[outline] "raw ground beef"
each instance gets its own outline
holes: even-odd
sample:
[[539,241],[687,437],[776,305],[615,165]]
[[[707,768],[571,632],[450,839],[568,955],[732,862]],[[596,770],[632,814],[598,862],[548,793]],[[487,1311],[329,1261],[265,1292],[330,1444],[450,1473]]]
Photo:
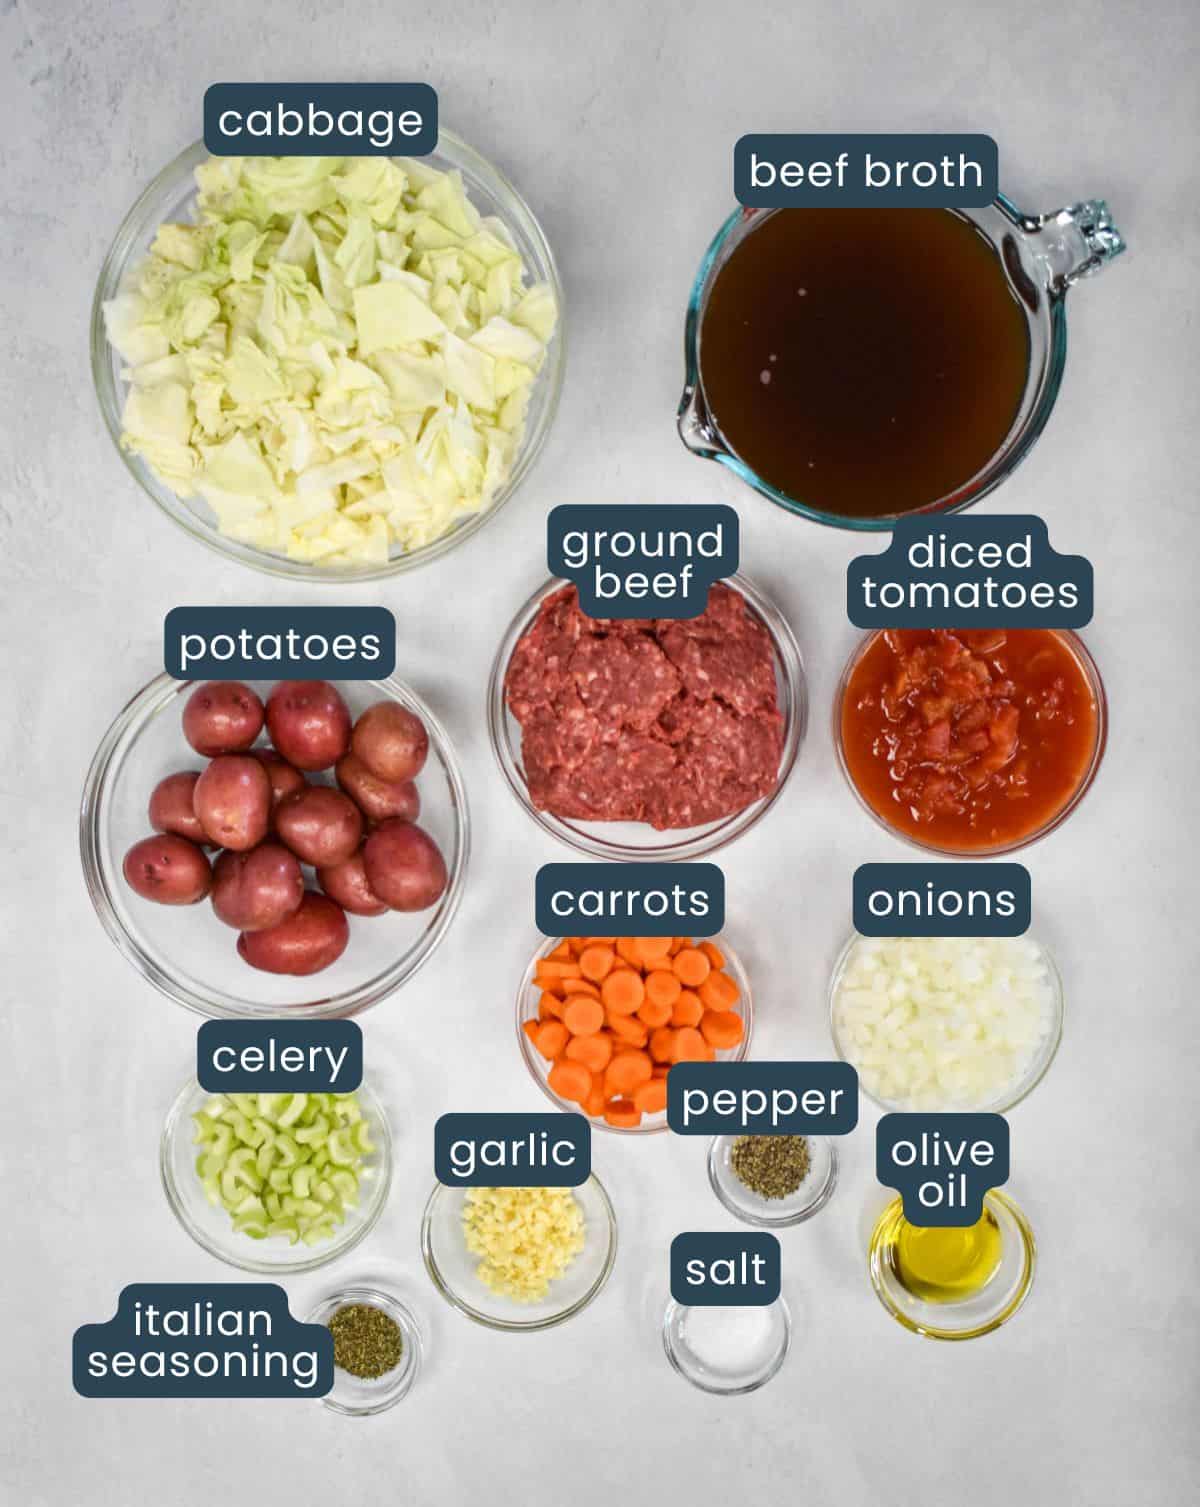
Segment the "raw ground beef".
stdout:
[[572,585],[546,599],[533,626],[517,643],[504,680],[508,706],[522,728],[522,761],[533,805],[565,819],[643,821],[660,830],[687,828],[730,816],[776,789],[783,732],[769,635],[737,591],[718,583],[710,589],[707,612],[694,620],[604,620],[584,616]]

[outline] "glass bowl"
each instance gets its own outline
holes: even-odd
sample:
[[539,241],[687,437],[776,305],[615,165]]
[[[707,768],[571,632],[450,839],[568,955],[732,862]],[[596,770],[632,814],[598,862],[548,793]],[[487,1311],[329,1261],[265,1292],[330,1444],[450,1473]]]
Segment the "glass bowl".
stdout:
[[529,796],[521,760],[521,728],[507,707],[503,681],[518,640],[532,625],[544,600],[567,584],[557,579],[548,580],[522,605],[503,636],[492,667],[488,689],[488,729],[493,752],[508,785],[523,808],[542,829],[579,852],[617,861],[668,861],[698,858],[723,848],[754,826],[777,800],[794,765],[807,721],[807,688],[802,656],[791,630],[779,610],[744,575],[736,574],[726,582],[740,592],[766,629],[771,639],[780,709],[785,723],[776,789],[770,795],[725,818],[694,828],[660,832],[641,822],[592,822],[563,818],[535,808]]
[[220,1260],[240,1269],[270,1276],[302,1273],[318,1268],[347,1253],[370,1233],[381,1214],[388,1195],[392,1172],[392,1147],[390,1131],[383,1107],[364,1081],[356,1092],[375,1146],[360,1175],[361,1198],[331,1239],[313,1247],[270,1237],[259,1240],[234,1230],[228,1212],[209,1203],[195,1168],[197,1154],[192,1116],[215,1096],[204,1091],[193,1077],[183,1086],[166,1118],[160,1144],[160,1175],[167,1201],[183,1228],[198,1245]]
[[740,1137],[736,1135],[719,1135],[711,1141],[707,1161],[709,1182],[718,1199],[730,1213],[747,1224],[769,1228],[782,1228],[798,1224],[810,1218],[827,1204],[836,1187],[838,1172],[838,1155],[833,1139],[826,1136],[806,1136],[810,1157],[810,1164],[805,1178],[793,1193],[778,1199],[768,1199],[754,1192],[740,1180],[733,1168],[731,1158],[733,1145]]
[[1001,1254],[998,1267],[982,1289],[967,1298],[951,1303],[932,1302],[910,1293],[900,1282],[896,1268],[896,1241],[904,1222],[901,1197],[893,1200],[883,1212],[872,1233],[869,1256],[871,1282],[883,1306],[906,1329],[926,1337],[943,1340],[967,1340],[988,1333],[1008,1321],[1023,1304],[1031,1289],[1036,1265],[1036,1247],[1032,1229],[1020,1208],[1004,1193],[994,1188],[985,1195],[984,1203],[997,1220],[1001,1234]]
[[473,1321],[490,1328],[510,1332],[532,1332],[551,1328],[577,1315],[592,1302],[606,1284],[616,1259],[617,1229],[615,1213],[600,1180],[593,1172],[581,1186],[572,1189],[585,1217],[585,1246],[544,1299],[525,1304],[492,1292],[476,1276],[477,1257],[468,1252],[462,1232],[462,1213],[467,1189],[436,1184],[425,1208],[421,1230],[421,1246],[426,1269],[437,1291],[453,1307]]
[[[537,1020],[540,991],[533,982],[537,963],[552,952],[561,939],[543,939],[524,971],[517,995],[516,1022],[518,1043],[526,1066],[534,1080],[556,1107],[567,1112],[582,1113],[582,1105],[559,1096],[549,1085],[548,1076],[551,1065],[537,1050],[522,1028],[527,1021]],[[724,937],[716,937],[713,942],[725,956],[727,969],[738,985],[740,996],[737,1008],[745,1024],[743,1037],[734,1049],[716,1052],[717,1061],[738,1063],[748,1056],[754,1021],[752,994],[748,978],[740,959]],[[664,1131],[669,1127],[664,1112],[645,1117],[637,1127],[613,1127],[601,1118],[588,1116],[589,1122],[594,1129],[622,1135],[634,1135]]]
[[[205,762],[183,738],[180,712],[193,684],[158,675],[126,705],[103,738],[86,779],[80,815],[81,858],[88,889],[104,929],[137,971],[170,999],[206,1016],[344,1017],[371,1007],[409,981],[445,935],[461,899],[469,847],[469,820],[464,786],[448,735],[425,703],[399,680],[335,682],[355,718],[371,702],[388,697],[413,711],[427,727],[431,752],[418,781],[422,805],[419,821],[441,848],[448,871],[447,889],[437,904],[426,912],[350,918],[351,939],[343,955],[327,969],[306,978],[275,975],[252,969],[236,953],[236,932],[217,918],[210,905],[168,906],[145,900],[130,890],[122,875],[123,856],[132,844],[151,832],[146,806],[155,784],[171,771],[202,768]],[[272,682],[249,682],[265,700]]]
[[[895,1112],[980,1112],[1005,1113],[1028,1096],[1047,1073],[1057,1053],[1062,1037],[1065,1003],[1062,979],[1052,957],[1043,945],[1026,936],[1013,941],[1029,940],[1037,948],[1046,970],[1051,995],[1046,1033],[1021,1076],[1011,1082],[1008,1088],[992,1100],[979,1103],[960,1103],[916,1104],[873,1093],[860,1072],[859,1085],[862,1093],[883,1110]],[[836,1002],[837,993],[852,950],[858,943],[871,940],[853,932],[842,949],[834,966],[829,985],[829,1011],[831,1035],[837,1057],[858,1069],[854,1057],[848,1049],[839,1026]]]
[[334,1365],[334,1386],[322,1399],[324,1406],[339,1414],[358,1417],[375,1415],[393,1407],[407,1395],[419,1374],[423,1352],[422,1334],[415,1316],[404,1304],[390,1294],[369,1286],[346,1287],[329,1295],[307,1317],[305,1322],[325,1326],[337,1311],[347,1306],[359,1304],[371,1306],[385,1312],[401,1331],[401,1359],[394,1369],[377,1378],[361,1378]]
[[881,828],[910,847],[958,860],[994,858],[1031,846],[1062,825],[1080,804],[1094,782],[1106,750],[1108,714],[1105,689],[1095,662],[1078,635],[1066,629],[1049,629],[1065,642],[1088,684],[1095,702],[1097,723],[1095,743],[1088,766],[1068,800],[1039,826],[1022,835],[991,846],[965,849],[948,846],[916,835],[894,825],[866,799],[856,784],[850,771],[844,748],[842,728],[842,708],[851,678],[861,659],[884,630],[876,630],[865,635],[847,661],[834,696],[832,719],[833,738],[839,766],[847,784],[861,807]]
[[124,362],[108,343],[102,305],[116,295],[128,273],[145,257],[161,222],[191,220],[195,197],[194,169],[209,156],[202,142],[191,145],[157,175],[126,215],[102,265],[92,305],[90,342],[92,371],[103,419],[126,467],[150,499],[186,533],[220,553],[264,573],[309,582],[345,582],[381,579],[433,561],[470,537],[499,512],[529,472],[544,445],[558,405],[564,373],[565,345],[563,292],[555,262],[542,229],[524,199],[500,171],[443,126],[435,151],[421,160],[439,171],[459,170],[470,199],[482,215],[494,215],[506,225],[520,253],[530,281],[550,284],[559,310],[556,331],[531,392],[524,434],[510,475],[486,509],[468,519],[431,544],[409,552],[394,552],[385,565],[363,565],[336,569],[298,561],[227,538],[218,532],[212,513],[202,498],[182,499],[153,474],[142,458],[120,447],[126,385],[120,376]]
[[[672,1299],[668,1302],[662,1325],[663,1344],[668,1359],[675,1371],[700,1390],[714,1394],[730,1396],[750,1393],[762,1387],[776,1375],[784,1363],[791,1344],[792,1322],[788,1307],[782,1296],[761,1309],[687,1307]],[[689,1341],[688,1330],[690,1316],[721,1313],[734,1315],[756,1312],[764,1313],[768,1320],[759,1352],[739,1366],[719,1367],[703,1359]]]

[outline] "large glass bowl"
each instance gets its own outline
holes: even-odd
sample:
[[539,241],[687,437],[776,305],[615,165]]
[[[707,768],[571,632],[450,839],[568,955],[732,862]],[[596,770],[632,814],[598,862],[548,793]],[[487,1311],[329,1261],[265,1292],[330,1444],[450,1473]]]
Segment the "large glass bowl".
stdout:
[[[1031,1094],[1047,1073],[1056,1056],[1062,1037],[1065,1003],[1061,976],[1049,951],[1041,944],[1029,938],[1038,949],[1041,963],[1045,966],[1050,997],[1045,1033],[1020,1076],[1010,1082],[1005,1091],[984,1102],[973,1103],[949,1102],[934,1104],[894,1100],[873,1092],[859,1071],[859,1086],[863,1095],[887,1112],[937,1112],[1006,1113]],[[865,939],[855,931],[849,938],[839,954],[830,979],[828,1001],[831,1035],[837,1057],[858,1069],[854,1053],[847,1042],[837,1008],[838,991],[853,949]]]
[[[556,1107],[567,1112],[583,1113],[581,1105],[563,1098],[552,1089],[548,1081],[551,1065],[537,1050],[522,1027],[527,1021],[538,1020],[540,992],[533,980],[537,964],[554,950],[561,939],[544,939],[526,967],[518,990],[516,1008],[517,1038],[525,1064],[532,1078]],[[727,971],[738,985],[740,997],[736,1007],[744,1022],[744,1035],[735,1048],[716,1052],[716,1061],[741,1062],[748,1055],[754,1024],[753,1002],[749,980],[740,959],[724,937],[716,937],[714,943],[725,957]],[[644,1115],[640,1124],[634,1127],[614,1127],[599,1117],[587,1117],[594,1129],[622,1135],[637,1135],[662,1131],[668,1128],[666,1115],[664,1111],[653,1115]]]
[[257,1239],[234,1229],[229,1212],[210,1203],[195,1168],[197,1153],[192,1115],[213,1098],[194,1078],[186,1082],[167,1115],[160,1144],[160,1174],[165,1195],[180,1224],[197,1244],[220,1260],[241,1269],[266,1275],[287,1275],[313,1270],[345,1254],[365,1238],[377,1222],[388,1197],[392,1172],[392,1145],[389,1127],[382,1105],[364,1082],[356,1092],[375,1146],[360,1174],[360,1202],[351,1208],[332,1238],[317,1245],[291,1244],[277,1236]]
[[572,1190],[582,1209],[585,1222],[585,1246],[544,1298],[527,1304],[491,1291],[475,1274],[479,1259],[467,1250],[461,1219],[467,1189],[436,1184],[427,1204],[421,1226],[421,1247],[426,1269],[435,1288],[450,1305],[473,1321],[490,1328],[510,1332],[531,1332],[554,1327],[579,1313],[590,1304],[606,1284],[615,1262],[617,1246],[616,1217],[606,1192],[594,1173],[580,1186]]
[[216,528],[214,515],[201,497],[182,499],[154,475],[142,458],[120,447],[126,385],[121,376],[123,361],[107,340],[102,305],[116,295],[127,274],[147,254],[160,223],[192,220],[195,197],[194,169],[210,155],[200,141],[190,146],[156,176],[124,218],[101,268],[91,313],[91,366],[103,418],[126,467],[150,499],[192,537],[224,555],[268,574],[311,582],[346,582],[384,578],[435,560],[471,536],[499,511],[529,472],[544,444],[557,408],[563,379],[566,352],[563,292],[555,262],[542,229],[526,202],[501,172],[451,132],[440,127],[437,149],[421,160],[438,171],[459,170],[470,200],[483,215],[497,216],[510,231],[531,281],[548,283],[558,306],[558,324],[530,396],[524,434],[510,474],[487,508],[462,522],[430,545],[405,553],[395,546],[387,564],[336,568],[301,562],[224,537]]
[[958,860],[995,858],[1029,847],[1061,826],[1077,808],[1093,785],[1101,765],[1107,744],[1108,714],[1105,688],[1095,661],[1078,635],[1067,629],[1050,629],[1064,643],[1074,659],[1091,692],[1096,708],[1096,736],[1090,759],[1077,785],[1065,802],[1038,826],[1023,834],[990,846],[965,848],[954,847],[918,836],[894,824],[866,798],[855,782],[846,757],[843,734],[842,711],[850,682],[860,662],[884,630],[876,630],[866,634],[847,660],[833,700],[832,731],[838,763],[846,783],[861,807],[880,827],[911,847]]
[[[205,762],[184,740],[180,714],[193,685],[159,674],[120,713],[101,742],[86,779],[80,817],[81,858],[89,892],[105,931],[138,972],[170,999],[206,1016],[344,1017],[363,1011],[403,986],[425,962],[446,933],[462,896],[469,846],[469,820],[464,785],[447,732],[422,700],[398,680],[337,682],[354,718],[370,703],[388,697],[413,711],[428,728],[430,754],[417,782],[422,801],[419,823],[442,849],[449,880],[442,898],[427,911],[407,915],[390,911],[379,917],[349,917],[351,936],[343,955],[327,969],[306,978],[275,975],[252,969],[236,952],[236,932],[217,918],[207,900],[192,906],[163,906],[134,894],[123,878],[122,861],[128,848],[151,832],[146,807],[155,784],[172,771],[203,768]],[[265,701],[271,683],[249,682]]]
[[493,751],[505,780],[520,804],[542,829],[579,852],[616,861],[677,861],[705,856],[723,848],[754,826],[778,799],[795,762],[807,721],[807,685],[801,653],[789,625],[774,604],[744,576],[737,573],[726,582],[742,594],[754,615],[764,624],[771,642],[780,710],[785,721],[776,790],[728,817],[692,828],[659,832],[644,822],[593,822],[564,818],[535,808],[529,795],[521,757],[521,728],[507,706],[504,684],[509,662],[520,638],[531,628],[544,601],[564,586],[563,580],[549,579],[522,605],[503,636],[492,667],[488,689],[488,730]]

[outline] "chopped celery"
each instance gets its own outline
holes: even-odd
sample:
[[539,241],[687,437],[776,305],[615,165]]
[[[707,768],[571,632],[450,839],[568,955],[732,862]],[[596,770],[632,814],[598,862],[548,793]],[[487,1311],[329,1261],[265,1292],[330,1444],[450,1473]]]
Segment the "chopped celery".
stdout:
[[213,1098],[195,1116],[195,1172],[210,1203],[227,1211],[235,1231],[255,1239],[273,1238],[312,1245],[331,1238],[357,1200],[365,1158],[372,1149],[367,1122],[355,1095],[309,1094],[234,1094]]

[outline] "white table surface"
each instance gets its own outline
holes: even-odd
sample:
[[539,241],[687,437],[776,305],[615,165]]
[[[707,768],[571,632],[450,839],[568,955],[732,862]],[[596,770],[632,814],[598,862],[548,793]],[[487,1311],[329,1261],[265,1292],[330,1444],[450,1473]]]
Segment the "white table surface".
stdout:
[[[1199,1013],[1195,996],[1196,478],[1196,11],[1190,4],[1103,0],[944,7],[885,4],[466,3],[12,0],[1,9],[3,133],[0,569],[11,704],[3,729],[8,845],[0,910],[6,935],[0,1107],[5,1403],[0,1416],[0,1498],[29,1507],[206,1503],[523,1501],[535,1507],[677,1500],[695,1502],[1128,1504],[1174,1507],[1190,1497],[1196,1472]],[[814,718],[797,769],[773,814],[724,856],[731,922],[757,982],[760,1055],[826,1054],[825,980],[848,923],[849,876],[859,862],[904,856],[860,811],[839,779],[826,729],[834,682],[854,637],[842,610],[851,536],[791,519],[685,453],[674,434],[684,300],[702,250],[731,203],[731,143],[745,130],[976,129],[997,136],[1005,190],[1033,211],[1105,194],[1133,251],[1071,297],[1071,357],[1059,408],[1035,454],[989,506],[1044,514],[1055,545],[1095,561],[1097,614],[1088,636],[1112,700],[1112,733],[1099,787],[1065,829],[1029,853],[1038,926],[1068,981],[1067,1038],[1049,1078],[1013,1116],[1013,1181],[1041,1241],[1036,1291],[1016,1322],[974,1345],[939,1345],[911,1337],[881,1311],[866,1281],[864,1236],[875,1207],[872,1110],[844,1149],[843,1182],[825,1213],[784,1236],[785,1289],[797,1319],[796,1346],[782,1376],[755,1397],[721,1402],[692,1391],[669,1371],[657,1341],[670,1237],[684,1227],[730,1228],[706,1187],[701,1141],[597,1137],[595,1157],[621,1219],[621,1253],[609,1290],[582,1318],[540,1337],[503,1337],[459,1320],[428,1285],[416,1246],[435,1116],[444,1110],[541,1108],[512,1042],[511,991],[532,939],[532,873],[567,853],[540,834],[503,787],[485,740],[482,691],[497,635],[544,570],[544,513],[557,501],[722,499],[742,510],[744,567],[784,607],[808,659]],[[153,173],[199,133],[202,90],[217,79],[354,77],[432,81],[446,122],[508,170],[541,217],[566,279],[571,346],[564,400],[542,462],[502,517],[439,565],[344,599],[388,604],[399,620],[400,672],[429,697],[458,740],[476,838],[466,896],[450,938],[412,987],[365,1018],[368,1056],[399,1104],[396,1184],[378,1231],[332,1275],[389,1274],[419,1309],[430,1342],[426,1374],[399,1410],[365,1423],[336,1418],[312,1402],[86,1402],[70,1388],[70,1334],[109,1315],[123,1283],[235,1278],[191,1243],[165,1207],[154,1162],[162,1114],[193,1057],[196,1021],[142,983],[102,934],[81,884],[75,833],[77,797],[93,747],[122,703],[160,667],[162,615],[179,602],[304,603],[317,598],[208,554],[159,517],[125,474],[102,427],[87,366],[87,321],[96,270],[119,219]],[[328,1270],[287,1284],[298,1314],[331,1280]],[[445,1056],[414,1025],[417,1010],[462,1050]]]

